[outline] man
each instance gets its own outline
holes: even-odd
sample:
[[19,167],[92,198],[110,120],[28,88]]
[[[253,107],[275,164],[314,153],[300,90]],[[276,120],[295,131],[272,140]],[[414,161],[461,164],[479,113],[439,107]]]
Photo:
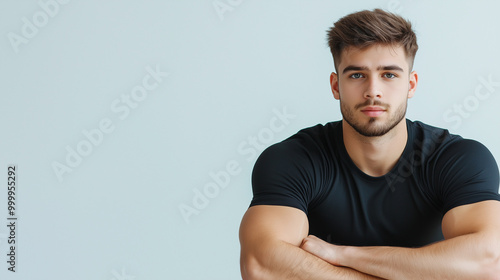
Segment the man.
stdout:
[[398,16],[378,10],[354,13],[341,19],[327,33],[336,71],[329,76],[334,99],[339,99],[343,120],[305,129],[284,141],[267,148],[256,162],[252,177],[254,197],[242,221],[240,231],[241,253],[241,271],[243,279],[492,279],[500,279],[500,222],[499,171],[493,156],[482,144],[450,134],[445,130],[405,119],[407,99],[414,96],[419,76],[412,70],[414,57],[418,48],[410,23]]

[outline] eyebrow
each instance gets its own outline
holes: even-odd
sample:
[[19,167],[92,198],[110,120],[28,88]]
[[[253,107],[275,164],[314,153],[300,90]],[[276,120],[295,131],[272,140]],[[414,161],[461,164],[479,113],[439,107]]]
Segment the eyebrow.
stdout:
[[[350,65],[345,68],[344,69],[342,73],[343,74],[349,71],[364,71],[369,70],[368,67],[364,66],[360,66]],[[377,71],[383,70],[388,71],[397,71],[404,72],[402,68],[396,65],[389,65],[385,66],[381,66],[377,67]]]

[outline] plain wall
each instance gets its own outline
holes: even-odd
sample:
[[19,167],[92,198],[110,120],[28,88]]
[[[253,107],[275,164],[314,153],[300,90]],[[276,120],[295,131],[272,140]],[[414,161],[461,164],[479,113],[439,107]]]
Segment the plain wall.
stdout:
[[[303,128],[340,119],[339,105],[330,92],[329,78],[334,65],[326,43],[326,30],[341,17],[357,10],[380,8],[399,13],[411,21],[418,36],[419,49],[414,68],[420,75],[416,95],[409,101],[408,118],[425,122],[480,141],[500,160],[499,130],[500,78],[499,1],[296,1],[209,0],[205,1],[4,1],[0,6],[0,101],[0,165],[1,169],[0,218],[0,278],[7,279],[144,279],[209,280],[240,279],[238,229],[241,218],[251,200],[250,174],[256,158],[265,147],[282,140]],[[7,185],[7,166],[17,164],[17,231],[16,274],[8,271]]]

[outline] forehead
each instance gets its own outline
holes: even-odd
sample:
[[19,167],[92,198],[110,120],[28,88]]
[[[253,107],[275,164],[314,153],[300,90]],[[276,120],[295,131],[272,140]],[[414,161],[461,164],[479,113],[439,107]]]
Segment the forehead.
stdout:
[[376,44],[363,48],[350,46],[343,50],[340,57],[339,72],[341,72],[345,67],[352,66],[356,66],[365,67],[369,69],[375,69],[381,66],[392,65],[397,65],[406,70],[409,68],[409,60],[406,55],[405,50],[401,45],[388,45]]

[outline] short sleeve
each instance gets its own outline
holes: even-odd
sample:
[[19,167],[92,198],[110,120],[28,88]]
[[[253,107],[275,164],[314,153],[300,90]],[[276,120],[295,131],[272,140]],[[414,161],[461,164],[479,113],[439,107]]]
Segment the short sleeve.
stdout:
[[477,141],[465,139],[460,139],[448,145],[442,152],[436,162],[434,169],[435,184],[440,187],[438,189],[438,194],[442,201],[443,209],[443,214],[455,207],[487,200],[496,200],[500,201],[499,188],[499,172],[497,164],[493,156],[487,148]]
[[316,179],[310,153],[304,147],[300,141],[296,139],[289,140],[276,144],[272,145],[263,152],[256,161],[252,174],[252,182],[253,198],[250,206],[261,205],[273,205],[288,206],[300,209],[307,214],[308,205],[312,198]]

